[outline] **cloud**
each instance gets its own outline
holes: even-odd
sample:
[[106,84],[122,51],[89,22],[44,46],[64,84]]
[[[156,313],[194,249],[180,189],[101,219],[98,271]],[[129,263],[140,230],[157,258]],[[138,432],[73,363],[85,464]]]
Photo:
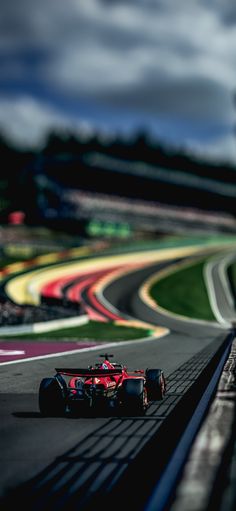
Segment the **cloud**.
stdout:
[[236,151],[235,136],[232,132],[228,134],[223,134],[220,136],[214,138],[214,140],[210,141],[208,140],[204,145],[204,140],[202,143],[198,142],[196,138],[190,138],[186,141],[185,146],[186,152],[190,154],[194,154],[199,157],[208,159],[208,160],[213,162],[231,163],[235,164],[236,160]]
[[73,133],[83,133],[84,135],[91,134],[93,131],[91,126],[85,121],[81,120],[76,122],[67,117],[62,115],[56,110],[46,104],[29,97],[22,96],[15,99],[9,98],[0,98],[0,130],[6,138],[21,147],[25,147],[34,149],[45,144],[48,134],[52,131],[63,131]]
[[[232,98],[236,88],[235,52],[236,48],[236,9],[230,0],[191,1],[153,0],[142,1],[134,0],[87,0],[83,2],[76,0],[56,0],[43,0],[37,3],[25,0],[13,4],[7,0],[1,0],[0,51],[1,69],[0,92],[15,91],[14,109],[19,97],[18,117],[25,115],[22,108],[22,97],[28,97],[28,106],[34,96],[37,103],[36,123],[40,134],[53,121],[57,124],[70,122],[69,115],[55,99],[59,97],[64,101],[73,101],[75,105],[93,103],[110,110],[112,127],[119,124],[122,111],[125,123],[128,115],[137,123],[156,124],[156,132],[162,131],[163,138],[185,144],[202,145],[203,150],[207,148],[206,139],[214,155],[214,140],[231,140],[235,122],[235,109]],[[42,96],[50,95],[52,106],[50,111]],[[101,118],[101,125],[108,122],[108,117]],[[17,125],[12,132],[17,132]]]

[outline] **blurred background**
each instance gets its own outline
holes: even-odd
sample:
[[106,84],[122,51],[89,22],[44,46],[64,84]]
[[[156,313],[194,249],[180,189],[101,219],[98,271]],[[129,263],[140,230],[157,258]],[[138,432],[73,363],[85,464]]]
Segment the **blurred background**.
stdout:
[[236,6],[229,0],[193,0],[189,2],[166,0],[87,0],[83,2],[76,0],[42,0],[38,2],[30,0],[1,0],[0,39],[0,139],[1,161],[0,194],[0,225],[44,226],[87,238],[132,239],[176,233],[235,233],[236,157],[235,115],[236,111]]

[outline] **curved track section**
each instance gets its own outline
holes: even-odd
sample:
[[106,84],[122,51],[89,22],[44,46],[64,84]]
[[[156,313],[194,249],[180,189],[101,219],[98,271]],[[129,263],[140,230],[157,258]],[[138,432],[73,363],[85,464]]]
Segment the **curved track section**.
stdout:
[[[198,396],[203,387],[199,383],[202,374],[208,375],[211,362],[224,345],[229,330],[218,324],[202,324],[161,314],[151,309],[140,299],[136,302],[137,291],[149,275],[185,254],[173,252],[158,258],[155,253],[145,261],[145,265],[109,282],[100,283],[94,290],[97,297],[110,303],[113,308],[129,319],[140,318],[153,324],[167,326],[169,330],[168,335],[138,341],[115,343],[112,350],[116,361],[126,364],[129,369],[159,367],[164,370],[167,380],[167,393],[163,401],[152,403],[144,417],[102,416],[82,416],[78,419],[40,417],[38,405],[38,390],[41,379],[54,374],[54,369],[58,364],[57,354],[48,359],[26,361],[1,368],[0,380],[1,414],[0,429],[2,470],[1,484],[2,510],[9,511],[16,500],[19,506],[31,511],[81,510],[88,511],[113,503],[117,497],[129,507],[138,511],[144,510],[144,501],[138,499],[140,486],[145,486],[146,498],[150,481],[153,477],[153,466],[158,465],[157,473],[161,474],[163,468],[161,463],[163,450],[169,446],[169,455],[175,448],[175,432],[178,421],[172,414],[178,404],[183,403],[193,385]],[[82,351],[60,356],[60,366],[85,367],[95,363],[102,347],[94,347],[92,351]],[[63,272],[42,278],[38,274],[31,290],[39,294],[42,286],[54,278],[63,278]],[[143,460],[143,452],[150,453],[144,467],[141,463],[138,480],[129,477],[139,460]],[[165,436],[165,422],[169,421],[168,437]],[[77,270],[67,269],[65,277]]]
[[[218,332],[223,327],[217,322],[211,322],[192,320],[189,318],[185,318],[166,312],[158,310],[158,306],[152,307],[150,303],[144,301],[143,296],[140,295],[139,290],[142,285],[150,276],[166,267],[170,265],[170,261],[152,265],[129,273],[129,276],[125,275],[115,280],[102,290],[104,296],[112,305],[125,314],[129,314],[133,318],[137,318],[141,320],[146,321],[154,325],[164,326],[171,329],[191,335],[201,335],[205,336],[207,332],[211,333]],[[126,291],[125,297],[122,291],[125,287]],[[194,324],[194,329],[190,327]],[[174,260],[173,264],[177,263]],[[228,325],[224,328],[227,329]]]

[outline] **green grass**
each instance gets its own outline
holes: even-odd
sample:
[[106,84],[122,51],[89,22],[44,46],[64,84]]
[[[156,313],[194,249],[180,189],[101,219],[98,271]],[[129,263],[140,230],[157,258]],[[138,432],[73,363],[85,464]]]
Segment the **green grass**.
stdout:
[[10,264],[15,263],[21,262],[22,261],[18,258],[20,257],[15,257],[15,258],[13,257],[4,256],[0,257],[0,268],[2,269],[6,266]]
[[232,283],[233,285],[235,289],[236,287],[236,263],[234,263],[230,266],[231,274]]
[[234,299],[236,302],[236,263],[233,263],[233,264],[229,266],[229,275],[230,281],[232,288]]
[[69,340],[67,341],[78,340],[84,340],[109,341],[113,341],[130,340],[150,336],[150,331],[146,329],[129,327],[113,324],[112,322],[102,323],[94,321],[91,321],[86,324],[79,327],[74,327],[57,330],[39,334],[24,334],[15,336],[13,335],[10,336],[11,339],[46,339],[44,340],[52,339]]
[[205,260],[179,270],[165,277],[153,285],[150,291],[151,297],[162,307],[177,314],[193,318],[207,320],[216,320],[212,312],[203,278],[203,268]]

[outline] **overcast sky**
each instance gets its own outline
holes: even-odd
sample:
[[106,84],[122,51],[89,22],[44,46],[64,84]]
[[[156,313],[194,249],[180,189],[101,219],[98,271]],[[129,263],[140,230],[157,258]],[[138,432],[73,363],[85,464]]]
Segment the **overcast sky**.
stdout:
[[218,161],[236,162],[236,139],[235,135],[236,111],[233,98],[236,91],[236,3],[231,0],[86,0],[1,0],[0,28],[0,131],[17,143],[26,147],[37,147],[44,143],[47,133],[53,128],[75,131],[82,129],[86,134],[98,129],[106,133],[131,133],[144,128],[164,142],[182,147]]

